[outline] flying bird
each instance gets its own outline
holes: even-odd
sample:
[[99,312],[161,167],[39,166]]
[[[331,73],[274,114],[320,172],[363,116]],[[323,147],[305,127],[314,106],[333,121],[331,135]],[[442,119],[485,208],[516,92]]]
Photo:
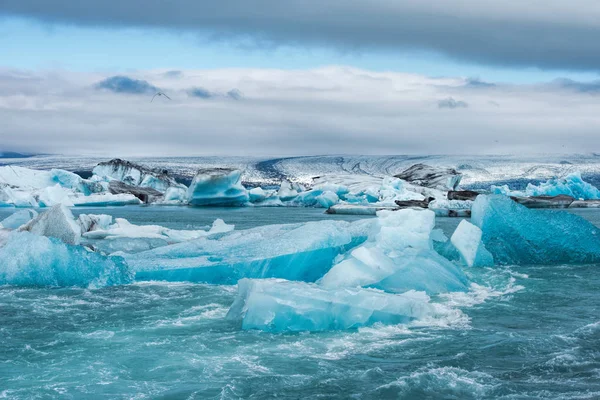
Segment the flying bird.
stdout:
[[172,99],[164,93],[162,92],[158,92],[152,97],[151,102],[153,102],[154,98],[158,96],[163,96],[170,100]]

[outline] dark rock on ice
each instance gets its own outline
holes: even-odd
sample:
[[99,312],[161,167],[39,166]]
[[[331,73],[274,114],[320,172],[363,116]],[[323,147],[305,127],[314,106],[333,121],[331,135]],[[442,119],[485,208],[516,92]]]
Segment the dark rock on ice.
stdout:
[[443,168],[437,168],[424,164],[416,164],[394,177],[422,186],[442,190],[456,190],[463,175],[452,168],[445,169]]
[[452,190],[448,191],[447,196],[448,200],[475,200],[475,198],[480,194],[477,192],[468,190],[454,191],[456,190]]

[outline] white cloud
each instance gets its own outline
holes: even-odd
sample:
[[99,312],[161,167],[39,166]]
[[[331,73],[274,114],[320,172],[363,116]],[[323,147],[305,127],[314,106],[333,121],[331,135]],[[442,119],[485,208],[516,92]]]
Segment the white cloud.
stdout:
[[[209,70],[184,70],[175,77],[165,71],[138,71],[127,76],[146,81],[166,92],[173,100],[158,98],[150,104],[151,95],[116,93],[95,88],[96,83],[115,74],[90,74],[67,71],[33,72],[0,69],[0,150],[40,151],[72,154],[133,155],[288,155],[336,153],[373,154],[439,153],[451,154],[514,152],[586,152],[599,150],[600,95],[551,83],[544,85],[470,85],[468,79],[458,78],[435,79],[413,74],[375,72],[343,67],[329,67],[311,70],[231,69]],[[199,86],[213,93],[226,93],[234,87],[244,95],[239,101],[223,95],[207,99],[189,97],[188,90]],[[461,110],[440,110],[439,101],[449,97],[469,104]]]

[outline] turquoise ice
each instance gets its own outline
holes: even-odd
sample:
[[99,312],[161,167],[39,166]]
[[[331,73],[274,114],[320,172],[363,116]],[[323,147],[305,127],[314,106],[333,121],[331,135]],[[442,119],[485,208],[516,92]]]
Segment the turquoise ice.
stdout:
[[479,195],[473,205],[471,222],[483,231],[482,239],[487,249],[493,256],[496,263],[505,264],[551,264],[574,263],[591,263],[600,261],[600,229],[584,219],[567,211],[543,210],[531,210],[502,195]]
[[276,279],[257,280],[253,279],[242,279],[238,284],[238,294],[227,315],[228,319],[241,322],[242,329],[253,329],[276,332],[289,331],[317,331],[349,329],[372,325],[376,323],[389,324],[406,323],[433,313],[434,309],[429,303],[429,298],[425,293],[412,291],[399,295],[386,293],[373,289],[351,288],[324,288],[314,284]]
[[373,221],[359,221],[352,223],[341,221],[322,221],[297,224],[273,225],[227,233],[219,236],[199,239],[135,254],[125,256],[128,262],[136,272],[136,280],[145,280],[188,281],[221,284],[235,284],[240,278],[280,278],[312,282],[323,276],[332,266],[336,257],[365,240],[372,225]]
[[89,251],[83,247],[68,245],[57,239],[40,236],[27,232],[0,232],[0,285],[35,286],[68,286],[91,287],[95,288],[130,283],[133,277],[123,260],[119,257],[108,257]]

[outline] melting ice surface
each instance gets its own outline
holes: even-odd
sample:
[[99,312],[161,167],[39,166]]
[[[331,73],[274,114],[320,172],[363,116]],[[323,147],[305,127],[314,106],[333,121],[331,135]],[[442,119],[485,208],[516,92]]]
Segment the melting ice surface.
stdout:
[[365,240],[372,225],[372,220],[350,223],[343,221],[325,221],[283,225],[272,225],[241,231],[234,231],[215,238],[204,238],[126,256],[126,260],[135,272],[137,280],[157,280],[202,282],[218,284],[233,284],[242,278],[280,278],[313,282],[324,275],[331,267],[336,257]]

